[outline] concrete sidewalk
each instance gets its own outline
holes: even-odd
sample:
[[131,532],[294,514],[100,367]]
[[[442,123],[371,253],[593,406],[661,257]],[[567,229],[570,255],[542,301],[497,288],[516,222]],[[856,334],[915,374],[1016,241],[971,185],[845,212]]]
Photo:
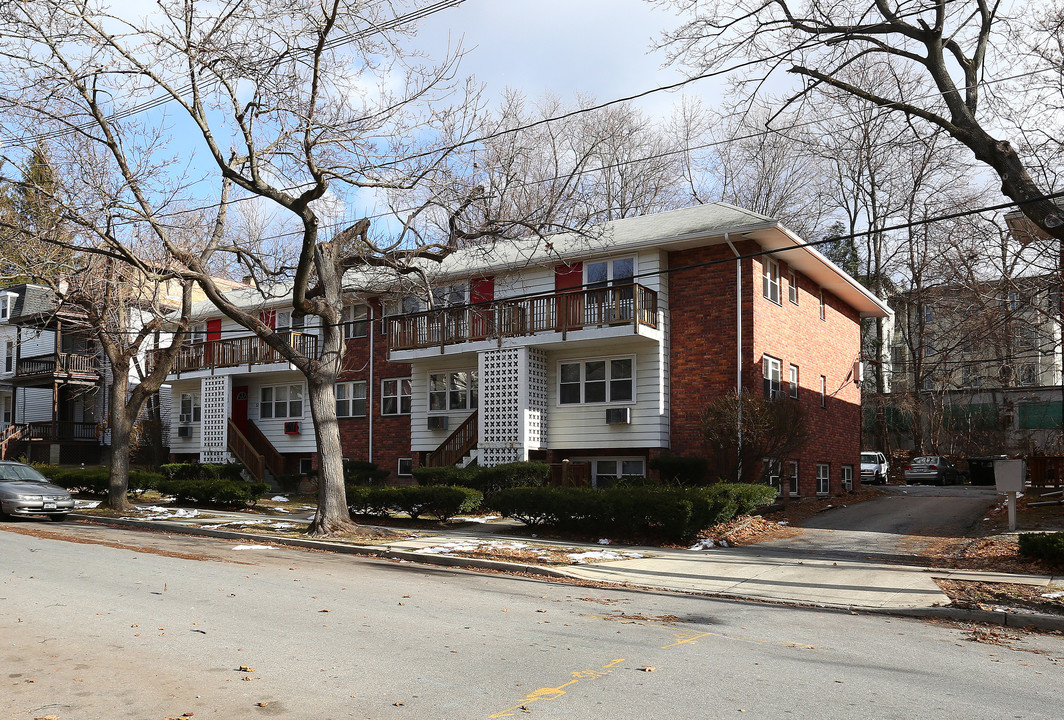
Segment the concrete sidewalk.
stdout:
[[[305,522],[307,518],[212,512],[216,519],[178,518],[147,520],[118,520],[100,517],[74,516],[92,522],[219,537],[244,541],[306,547],[456,567],[480,568],[590,581],[676,592],[703,594],[842,609],[960,617],[1012,625],[1035,624],[1048,629],[1064,629],[1064,616],[1040,616],[1045,622],[1029,622],[1034,615],[1007,610],[967,611],[947,607],[951,601],[934,582],[934,578],[1048,586],[1052,583],[1064,583],[1064,577],[1005,574],[847,560],[817,559],[754,544],[741,547],[715,547],[705,550],[684,550],[650,547],[592,544],[505,534],[512,521],[455,530],[419,532],[413,537],[371,544],[337,540],[320,541],[269,533],[267,528],[252,533],[215,527],[231,519],[245,523],[257,521]],[[531,543],[569,553],[637,553],[642,556],[569,565],[538,565],[463,557],[455,553],[452,546],[494,543]]]

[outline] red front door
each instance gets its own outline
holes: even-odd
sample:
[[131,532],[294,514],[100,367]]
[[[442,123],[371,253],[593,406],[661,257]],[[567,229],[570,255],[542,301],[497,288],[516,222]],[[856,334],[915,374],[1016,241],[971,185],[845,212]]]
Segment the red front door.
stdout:
[[494,277],[475,279],[470,284],[470,295],[469,302],[472,307],[470,316],[471,328],[470,335],[472,339],[482,339],[488,336],[492,330],[492,321],[493,315],[490,303],[494,298]]
[[246,435],[248,428],[248,394],[249,390],[248,386],[237,386],[233,388],[232,413],[231,417],[234,423],[240,431]]
[[[557,320],[556,326],[559,330],[576,329],[582,327],[583,307],[583,294],[579,290],[583,284],[583,270],[582,263],[578,262],[570,265],[560,265],[555,267],[555,290],[558,295],[556,316]],[[566,294],[565,290],[573,290]]]

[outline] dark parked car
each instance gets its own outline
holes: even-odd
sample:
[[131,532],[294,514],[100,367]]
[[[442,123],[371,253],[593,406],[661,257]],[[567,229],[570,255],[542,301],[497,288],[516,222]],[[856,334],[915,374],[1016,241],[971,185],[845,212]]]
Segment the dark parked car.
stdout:
[[10,461],[0,461],[0,516],[18,516],[43,515],[54,521],[61,521],[74,509],[74,501],[68,491],[51,483],[35,469],[22,463]]
[[947,458],[940,456],[920,456],[913,459],[903,472],[906,484],[931,483],[939,485],[953,484],[961,481],[958,471]]

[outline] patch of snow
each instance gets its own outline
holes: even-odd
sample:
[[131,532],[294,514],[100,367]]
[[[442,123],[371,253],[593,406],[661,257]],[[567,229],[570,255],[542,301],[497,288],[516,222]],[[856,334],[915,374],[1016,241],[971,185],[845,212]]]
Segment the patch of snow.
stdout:
[[286,529],[293,529],[299,527],[297,524],[288,522],[278,522],[271,525],[271,529],[279,529],[277,530]]
[[777,524],[783,526],[789,525],[789,521],[783,520],[777,522]]
[[1060,591],[1056,592],[1052,592],[1040,595],[1042,598],[1053,599],[1057,599],[1064,598],[1064,591]]
[[516,550],[530,548],[528,544],[515,541],[492,541],[480,542],[457,541],[419,549],[416,552],[432,554],[447,554],[457,552],[489,552],[493,550]]
[[96,508],[100,505],[101,501],[97,501],[75,500],[75,507],[79,509],[92,509]]
[[599,545],[607,545],[611,544],[611,540],[606,538],[602,538],[597,541]]
[[499,519],[503,516],[497,515],[488,515],[486,516],[479,516],[475,517],[471,516],[457,516],[452,519],[468,522],[479,523],[486,523],[496,519]]
[[720,540],[719,543],[720,546],[725,548],[729,547],[729,543],[725,540]]
[[287,514],[291,512],[290,511],[286,509],[282,508],[274,508],[275,511],[281,513]]
[[689,548],[689,549],[693,551],[697,551],[709,549],[715,547],[716,543],[713,539],[700,539],[696,544]]
[[232,547],[232,550],[268,550],[273,549],[271,546],[265,545],[236,545]]
[[280,502],[288,502],[289,498],[285,496],[279,495],[271,497],[271,501]]
[[589,551],[580,553],[568,553],[567,557],[571,559],[576,564],[583,564],[591,560],[616,560],[640,558],[644,557],[642,553],[632,552],[602,551]]

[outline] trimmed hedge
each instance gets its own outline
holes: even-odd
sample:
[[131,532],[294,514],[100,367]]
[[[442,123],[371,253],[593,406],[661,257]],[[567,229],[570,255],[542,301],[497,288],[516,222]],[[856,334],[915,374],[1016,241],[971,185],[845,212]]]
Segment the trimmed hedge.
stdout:
[[480,506],[483,496],[479,491],[464,487],[438,485],[424,486],[376,487],[356,485],[346,487],[349,510],[352,514],[361,514],[384,517],[396,512],[405,513],[415,520],[424,515],[434,517],[442,522],[456,515],[474,511]]
[[533,487],[545,485],[550,475],[550,467],[547,463],[529,462],[516,462],[483,468],[475,466],[466,468],[450,467],[422,467],[413,469],[414,476],[420,486],[461,486],[478,490],[487,497],[507,488],[520,487]]
[[1041,532],[1039,533],[1023,533],[1018,536],[1019,542],[1019,551],[1023,555],[1042,559],[1050,563],[1064,566],[1064,532],[1049,533]]
[[[107,495],[109,490],[109,470],[105,468],[64,468],[48,465],[35,468],[54,483],[72,492],[102,496]],[[160,474],[146,471],[130,470],[128,476],[129,493],[138,494],[148,490],[157,490],[164,477]]]
[[377,485],[385,481],[390,475],[389,471],[380,469],[376,463],[366,461],[352,460],[343,462],[343,472],[346,484],[359,485]]
[[719,484],[714,486],[695,488],[665,488],[637,487],[604,489],[541,487],[504,489],[492,496],[487,504],[492,510],[530,525],[549,525],[590,535],[607,533],[630,537],[649,535],[661,536],[672,541],[684,540],[704,529],[752,511],[757,507],[771,503],[775,498],[775,489],[765,485]]
[[166,480],[220,480],[241,481],[244,467],[241,463],[214,464],[206,463],[172,463],[160,466],[160,471]]
[[270,491],[270,486],[265,483],[255,483],[221,478],[217,479],[163,479],[157,489],[162,494],[173,496],[175,502],[212,505],[228,507],[241,506],[254,506],[258,499]]

